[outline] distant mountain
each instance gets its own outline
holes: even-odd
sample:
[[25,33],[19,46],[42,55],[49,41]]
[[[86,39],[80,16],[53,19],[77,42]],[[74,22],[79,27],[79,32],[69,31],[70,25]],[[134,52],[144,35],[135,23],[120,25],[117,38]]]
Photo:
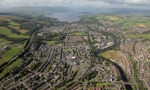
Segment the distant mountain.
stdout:
[[14,13],[29,14],[35,14],[33,15],[38,14],[46,14],[61,13],[73,11],[71,9],[63,6],[56,6],[52,7],[38,6],[23,6],[21,7],[15,7],[4,10],[3,12],[8,13]]
[[83,12],[98,13],[106,13],[115,14],[119,14],[134,15],[150,15],[150,9],[146,9],[134,8],[124,8],[120,7],[116,8],[110,8],[106,7],[108,8],[104,7],[95,7],[89,6],[91,7],[87,6],[83,6],[85,7],[79,7],[75,9],[76,11]]
[[121,9],[116,11],[113,13],[118,14],[122,14],[135,15],[150,15],[150,10],[146,10],[136,9]]
[[72,7],[56,6],[51,7],[45,6],[23,6],[21,7],[15,7],[3,10],[4,13],[16,13],[36,15],[42,15],[40,14],[44,15],[42,14],[46,15],[56,13],[69,13],[84,14],[94,14],[103,13],[118,14],[134,15],[150,15],[150,8],[149,10],[147,9],[148,10],[145,9],[141,10],[143,9],[129,8],[114,8],[98,7],[89,6],[77,7]]
[[0,12],[4,11],[6,8],[2,7],[0,7]]
[[75,8],[76,11],[81,12],[89,12],[94,14],[97,13],[109,13],[107,12],[111,13],[113,11],[108,9],[110,8],[102,7],[95,7],[89,6],[85,6],[83,7],[79,7]]

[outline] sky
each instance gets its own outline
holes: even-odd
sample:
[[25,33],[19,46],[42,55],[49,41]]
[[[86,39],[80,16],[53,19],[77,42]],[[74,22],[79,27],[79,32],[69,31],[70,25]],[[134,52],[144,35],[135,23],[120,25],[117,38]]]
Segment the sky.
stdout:
[[149,8],[150,10],[150,0],[0,0],[0,7],[11,7],[26,6],[72,6],[76,7],[83,6],[88,6],[103,7],[136,7]]

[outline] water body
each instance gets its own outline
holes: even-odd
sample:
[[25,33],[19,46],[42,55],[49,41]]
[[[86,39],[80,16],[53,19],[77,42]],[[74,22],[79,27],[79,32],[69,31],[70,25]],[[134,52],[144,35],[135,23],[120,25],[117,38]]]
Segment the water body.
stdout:
[[13,42],[13,44],[22,44],[24,42]]
[[[124,72],[121,67],[117,64],[111,61],[116,67],[119,71],[122,79],[124,82],[128,82],[127,78],[124,73]],[[114,45],[103,50],[106,51],[112,48],[115,48],[117,45],[118,44],[117,41],[116,37],[113,35],[112,37],[114,41]],[[102,50],[97,50],[99,51],[94,52],[94,56],[97,57],[98,57],[98,54],[101,53]],[[126,90],[132,90],[132,89],[131,85],[125,85]]]
[[79,21],[80,19],[79,15],[80,16],[85,14],[70,13],[55,13],[50,15],[45,15],[52,18],[56,18],[60,21],[66,21],[70,23],[73,22]]

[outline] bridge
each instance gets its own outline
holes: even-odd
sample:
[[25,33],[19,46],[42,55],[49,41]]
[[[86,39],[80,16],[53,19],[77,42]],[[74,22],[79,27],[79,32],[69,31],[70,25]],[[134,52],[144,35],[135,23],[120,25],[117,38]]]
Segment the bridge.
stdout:
[[125,81],[121,83],[124,83],[122,84],[129,85],[134,85],[132,83],[126,82]]

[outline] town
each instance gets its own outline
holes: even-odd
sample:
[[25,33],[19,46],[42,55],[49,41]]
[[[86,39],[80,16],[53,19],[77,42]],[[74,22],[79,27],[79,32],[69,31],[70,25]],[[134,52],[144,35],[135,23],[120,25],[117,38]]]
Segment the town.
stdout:
[[[10,40],[6,40],[7,38],[0,39],[0,59],[8,61],[1,64],[0,85],[0,90],[143,90],[150,89],[150,72],[149,74],[150,64],[149,60],[150,58],[150,44],[148,35],[150,27],[143,24],[136,24],[139,26],[130,26],[124,19],[124,22],[120,22],[124,16],[114,15],[108,15],[102,14],[98,15],[84,16],[80,21],[76,22],[68,23],[62,22],[58,22],[53,25],[48,25],[42,24],[39,28],[39,21],[37,25],[38,29],[32,32],[29,39],[27,36],[19,41],[21,39],[13,39],[16,41]],[[16,54],[9,58],[5,57],[8,51],[16,48],[21,50]],[[14,67],[9,71],[5,71],[5,68],[8,68],[8,66],[19,60],[23,60],[15,67]],[[20,34],[23,35],[29,35],[28,33],[26,34]],[[14,20],[13,23],[18,24]],[[8,24],[11,25],[11,22]],[[130,18],[126,18],[130,20]]]

